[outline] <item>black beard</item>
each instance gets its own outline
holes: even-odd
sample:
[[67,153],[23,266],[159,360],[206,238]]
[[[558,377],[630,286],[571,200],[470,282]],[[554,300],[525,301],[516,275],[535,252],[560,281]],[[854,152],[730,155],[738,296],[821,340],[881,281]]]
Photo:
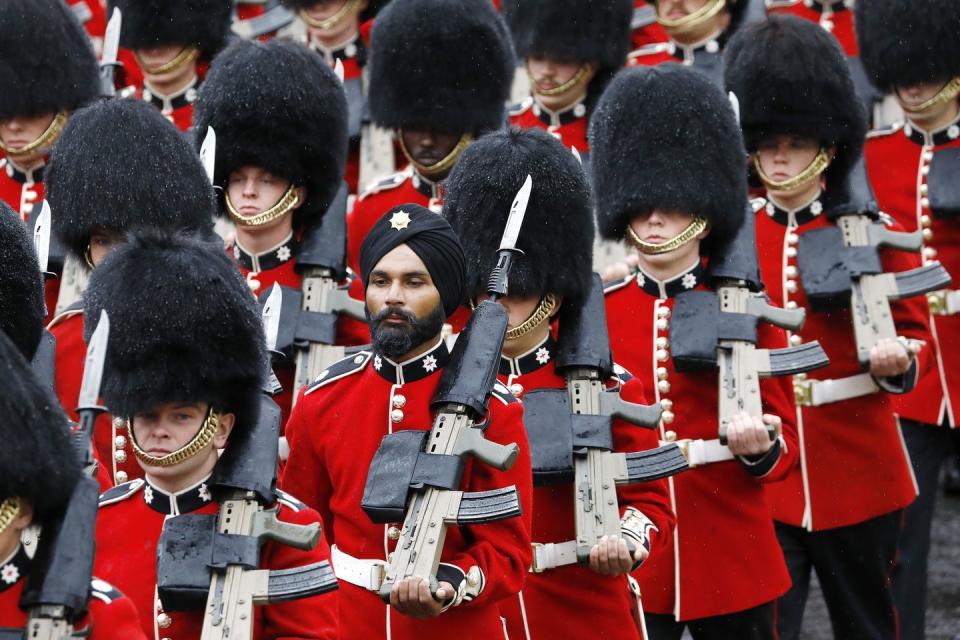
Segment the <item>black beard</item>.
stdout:
[[[367,311],[368,322],[373,346],[378,352],[391,359],[395,360],[440,333],[446,318],[442,304],[438,304],[436,308],[429,313],[423,318],[418,319],[413,313],[402,309],[387,306],[373,318]],[[384,322],[389,317],[402,317],[407,320],[408,325],[391,325]]]

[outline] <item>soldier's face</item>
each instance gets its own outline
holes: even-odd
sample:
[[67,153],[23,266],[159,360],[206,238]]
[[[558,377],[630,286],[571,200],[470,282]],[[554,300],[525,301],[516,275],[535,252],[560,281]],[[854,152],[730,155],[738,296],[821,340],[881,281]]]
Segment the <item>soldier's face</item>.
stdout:
[[190,64],[183,64],[165,73],[159,74],[150,73],[149,69],[158,67],[171,61],[185,49],[183,44],[164,44],[135,50],[136,56],[146,78],[156,84],[164,85],[177,82],[182,79],[193,75],[196,71],[196,63]]
[[797,176],[811,164],[818,154],[820,150],[819,142],[813,139],[790,135],[782,135],[765,140],[758,145],[757,156],[764,173],[775,181],[780,182]]
[[589,81],[595,73],[591,69],[586,77],[575,86],[558,95],[543,95],[544,91],[553,90],[571,80],[584,65],[584,61],[558,60],[540,56],[531,56],[526,61],[527,71],[532,81],[532,89],[546,108],[553,110],[559,110],[569,106],[580,100],[585,95]]
[[[276,204],[284,195],[290,187],[290,181],[275,175],[264,169],[253,166],[244,166],[229,175],[227,189],[232,205],[243,217],[254,217]],[[259,228],[271,227],[292,216],[292,212],[269,224]],[[294,209],[299,208],[304,199],[302,194],[300,200]]]
[[427,130],[405,130],[401,132],[403,144],[412,158],[418,163],[427,167],[432,166],[447,157],[454,149],[460,140],[461,134],[440,133]]
[[[905,110],[910,112],[937,95],[945,86],[947,82],[929,82],[912,85],[896,87],[896,97]],[[933,127],[942,126],[952,121],[960,110],[960,101],[954,99],[919,113],[909,113],[910,120],[922,126]]]
[[[0,121],[0,137],[4,144],[15,149],[24,147],[40,138],[53,121],[55,113],[45,113],[40,115],[28,116],[18,116]],[[43,150],[34,153],[27,156],[16,156],[16,162],[26,166],[43,156]]]
[[[655,244],[662,244],[674,238],[684,231],[694,220],[693,214],[674,210],[655,209],[651,212],[637,214],[631,220],[629,224],[638,237],[646,243]],[[641,267],[654,267],[655,271],[689,268],[699,254],[700,243],[709,231],[704,231],[695,239],[670,252],[657,255],[650,255],[638,252]],[[660,272],[651,275],[664,276]]]
[[[333,45],[341,44],[344,38],[357,31],[359,24],[358,13],[367,7],[367,0],[361,0],[355,6],[351,14],[328,29],[322,30],[308,27],[311,33],[316,36],[320,36],[324,44]],[[326,20],[332,17],[342,10],[349,0],[320,0],[304,10],[313,20],[320,21]]]
[[126,236],[116,231],[104,230],[98,230],[91,233],[89,248],[89,257],[95,268],[100,265],[106,258],[113,248],[126,241]]
[[[712,17],[694,25],[679,27],[664,27],[668,34],[682,44],[693,44],[702,40],[719,31],[724,31],[729,27],[730,15],[728,10],[724,9]],[[713,0],[655,0],[656,8],[659,17],[675,21],[680,20],[701,9]]]
[[679,20],[704,7],[709,0],[656,0],[656,7],[658,14],[661,18],[666,18],[672,20]]

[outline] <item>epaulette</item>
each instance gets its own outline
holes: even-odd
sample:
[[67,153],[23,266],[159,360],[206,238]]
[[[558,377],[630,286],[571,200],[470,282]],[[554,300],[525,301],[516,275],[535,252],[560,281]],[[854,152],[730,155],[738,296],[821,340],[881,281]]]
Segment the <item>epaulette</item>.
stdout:
[[496,381],[491,391],[491,396],[501,401],[505,406],[513,403],[518,403],[519,401],[509,390],[506,386],[499,382]]
[[508,107],[508,116],[513,117],[520,116],[532,107],[533,103],[533,97],[527,97],[527,98],[518,103],[513,104]]
[[872,130],[867,133],[867,138],[869,139],[887,136],[898,132],[902,130],[905,124],[903,121],[898,121],[886,127]]
[[118,485],[108,490],[100,495],[98,506],[102,507],[122,501],[130,497],[139,491],[144,486],[145,482],[143,479],[134,479],[134,480]]
[[400,186],[412,175],[409,169],[392,174],[380,180],[367,189],[359,196],[358,200],[362,200],[371,195],[384,191],[393,189]]
[[765,0],[765,5],[767,9],[775,9],[791,7],[800,4],[801,0]]
[[651,43],[630,52],[627,57],[628,61],[645,56],[672,52],[674,45],[669,42],[664,42],[662,43]]
[[93,577],[91,581],[91,588],[90,597],[94,597],[100,600],[106,604],[109,604],[115,600],[124,596],[118,589],[111,584],[99,578]]
[[754,213],[759,213],[767,204],[767,200],[761,197],[757,197],[750,200],[750,205]]
[[83,313],[84,305],[82,300],[77,300],[68,306],[68,307],[52,318],[46,327],[49,330],[61,322],[73,316]]
[[635,277],[632,273],[624,278],[604,283],[604,296],[618,290],[628,285]]
[[652,5],[645,5],[635,9],[632,16],[631,23],[631,29],[635,30],[643,28],[652,24],[656,21],[656,11]]
[[277,488],[276,493],[278,502],[297,513],[307,508],[307,505],[288,493]]
[[309,386],[303,395],[307,395],[335,381],[345,377],[362,371],[371,360],[373,353],[370,351],[361,351],[355,355],[347,357],[335,363],[319,374],[315,380]]

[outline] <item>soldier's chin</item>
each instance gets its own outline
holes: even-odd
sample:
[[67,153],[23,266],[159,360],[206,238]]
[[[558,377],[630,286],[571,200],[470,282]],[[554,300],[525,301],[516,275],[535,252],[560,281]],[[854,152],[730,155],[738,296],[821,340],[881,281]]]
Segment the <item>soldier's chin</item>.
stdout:
[[388,325],[382,322],[377,324],[371,333],[372,342],[376,350],[389,358],[394,359],[410,351],[413,347],[413,329],[408,325]]

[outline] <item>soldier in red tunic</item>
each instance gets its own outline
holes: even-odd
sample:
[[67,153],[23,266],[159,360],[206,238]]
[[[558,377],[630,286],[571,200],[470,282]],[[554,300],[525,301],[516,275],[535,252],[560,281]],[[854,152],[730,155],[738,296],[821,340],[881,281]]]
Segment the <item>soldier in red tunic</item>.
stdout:
[[[85,296],[87,317],[96,319],[106,310],[111,322],[102,389],[103,399],[115,414],[124,417],[137,460],[146,477],[117,486],[101,496],[97,528],[97,571],[123,589],[133,600],[148,638],[199,639],[204,615],[202,605],[198,610],[171,608],[158,589],[158,540],[173,516],[184,514],[217,514],[220,508],[214,473],[220,458],[249,431],[258,427],[267,360],[264,333],[257,306],[231,261],[214,242],[151,234],[138,235],[117,251],[93,274]],[[254,639],[283,638],[334,640],[337,636],[336,599],[331,594],[255,608]],[[258,566],[272,570],[302,567],[329,558],[329,548],[323,540],[309,552],[271,541],[261,547]],[[319,515],[289,495],[277,491],[277,517],[281,522],[302,525],[319,522]],[[98,322],[86,322],[87,337]]]
[[[140,101],[120,100],[98,103],[76,113],[67,126],[51,160],[48,179],[53,231],[78,262],[93,269],[102,262],[113,246],[124,241],[127,231],[145,227],[179,230],[201,230],[212,235],[212,222],[215,209],[213,190],[196,155],[181,134],[155,110]],[[83,308],[78,303],[55,317],[48,327],[56,338],[56,390],[61,403],[73,419],[77,418],[76,410],[86,350],[83,334]],[[140,476],[122,421],[113,424],[105,413],[97,421],[94,438],[100,461],[107,465],[111,480],[118,483]],[[97,149],[96,161],[91,161],[91,149]]]
[[496,638],[504,634],[497,603],[519,591],[530,564],[531,467],[522,420],[522,406],[500,385],[495,385],[485,423],[485,439],[500,444],[519,443],[519,457],[508,471],[497,471],[483,463],[467,461],[461,488],[471,491],[488,491],[516,485],[523,516],[485,524],[448,527],[437,574],[439,588],[434,597],[425,578],[411,577],[395,582],[388,606],[379,596],[385,562],[400,536],[399,524],[375,524],[360,506],[370,463],[384,436],[402,432],[430,430],[433,420],[430,405],[450,356],[440,334],[445,318],[465,300],[465,265],[461,246],[446,220],[411,202],[387,212],[366,237],[360,258],[373,346],[332,366],[301,393],[286,430],[291,449],[282,484],[322,514],[325,534],[333,547],[333,565],[340,582],[341,638],[406,640],[460,637]]
[[[53,532],[61,525],[67,505],[82,478],[76,451],[71,442],[68,419],[45,386],[33,377],[28,364],[4,334],[0,334],[0,364],[5,382],[0,389],[0,407],[5,418],[0,424],[0,528],[0,635],[27,638],[28,611],[35,606],[39,589],[57,581],[58,576],[44,571],[44,561],[52,551],[49,546],[38,553],[38,546],[53,545],[58,538]],[[90,595],[77,602],[66,621],[78,632],[92,640],[127,639],[144,640],[133,603],[107,582],[87,575]],[[90,570],[93,558],[73,557],[75,564],[59,566],[60,570],[81,572]],[[68,591],[76,582],[81,576],[61,576]],[[83,531],[73,530],[64,536],[81,536]]]
[[348,218],[348,263],[355,272],[359,270],[359,250],[366,235],[383,214],[396,205],[413,201],[438,213],[443,203],[443,181],[469,143],[484,132],[502,127],[506,119],[505,107],[514,73],[514,55],[506,27],[489,0],[394,0],[378,14],[371,34],[369,107],[373,121],[384,128],[396,130],[404,154],[411,165],[403,171],[380,181],[359,197]]
[[[874,0],[857,9],[858,28],[863,44],[862,59],[871,77],[883,93],[893,93],[905,113],[906,122],[869,134],[865,149],[866,167],[880,207],[908,231],[921,231],[924,241],[923,262],[939,260],[956,281],[960,274],[960,231],[952,218],[960,209],[960,192],[956,186],[960,162],[960,46],[952,35],[960,26],[960,5],[947,1],[882,2]],[[960,337],[960,294],[953,290],[943,290],[929,295],[929,311],[935,344],[931,344],[936,364],[919,380],[917,389],[897,402],[896,408],[919,490],[918,500],[907,509],[893,582],[902,638],[923,638],[930,531],[941,464],[950,452],[951,429],[960,426],[960,353],[955,346]],[[949,470],[960,480],[960,458],[951,455]],[[952,430],[954,441],[960,449],[960,438]]]
[[[673,327],[685,318],[675,311],[685,295],[712,291],[711,256],[730,243],[743,223],[747,207],[747,187],[743,166],[745,155],[734,113],[722,92],[700,73],[675,65],[631,70],[616,77],[599,103],[591,130],[594,160],[591,164],[600,231],[607,239],[626,239],[639,249],[639,271],[606,287],[606,311],[613,357],[643,382],[665,409],[659,428],[660,439],[684,443],[693,469],[670,479],[670,498],[678,522],[669,551],[654,555],[635,573],[643,594],[649,638],[679,638],[686,627],[694,638],[775,638],[775,600],[789,589],[789,579],[763,488],[784,479],[796,465],[798,445],[791,391],[788,378],[769,378],[759,383],[764,415],[735,414],[727,425],[727,445],[718,440],[720,399],[716,366],[701,371],[678,359],[678,348],[693,335],[677,335]],[[756,345],[761,348],[780,347],[787,343],[783,332],[764,322],[756,328]],[[767,430],[779,431],[781,436],[772,440]]]
[[511,123],[525,128],[534,127],[545,129],[560,139],[567,148],[574,147],[584,156],[589,150],[587,131],[590,112],[612,76],[624,66],[629,46],[629,27],[633,9],[631,0],[609,0],[585,3],[578,0],[545,2],[534,0],[513,0],[504,5],[504,13],[511,30],[518,56],[524,59],[525,68],[530,80],[532,95],[510,111]]
[[132,87],[141,99],[151,104],[182,131],[186,131],[192,126],[193,108],[206,67],[215,54],[225,45],[230,26],[232,0],[115,0],[113,5],[121,10],[123,20],[120,43],[123,48],[121,59],[125,73],[118,74],[118,88]]
[[[444,213],[466,248],[468,293],[483,299],[512,200],[528,174],[534,182],[517,245],[524,253],[511,265],[510,294],[501,301],[509,310],[510,319],[498,379],[524,402],[544,389],[566,389],[566,379],[556,368],[558,345],[551,334],[552,319],[574,313],[584,304],[594,284],[591,271],[594,224],[586,176],[570,151],[542,131],[513,129],[488,135],[469,147],[451,174]],[[534,491],[533,531],[535,563],[521,594],[500,606],[511,638],[586,637],[638,640],[642,633],[632,616],[627,574],[647,558],[667,550],[674,526],[665,480],[619,487],[618,492],[622,533],[595,545],[590,564],[577,565],[574,488],[572,477],[550,478],[557,468],[550,461],[533,467]],[[641,451],[659,446],[657,432],[614,420],[612,429],[616,452]],[[548,441],[563,437],[558,424],[544,424],[528,411],[525,422],[534,461],[547,459]],[[644,402],[643,384],[615,365],[606,385],[636,402]],[[628,551],[627,540],[637,541],[633,555]],[[547,561],[548,551],[564,557]],[[578,608],[590,615],[570,616]]]
[[[777,608],[781,638],[798,638],[812,569],[816,571],[827,603],[835,636],[847,638],[896,638],[896,615],[889,585],[904,508],[915,499],[916,489],[894,411],[892,394],[908,393],[930,364],[930,336],[922,296],[890,303],[899,339],[885,338],[868,347],[866,364],[860,363],[847,292],[841,304],[825,305],[816,288],[820,281],[810,274],[809,261],[833,261],[823,234],[831,232],[849,181],[856,179],[867,124],[840,46],[821,27],[791,16],[773,16],[738,33],[727,49],[727,85],[739,98],[742,125],[754,172],[766,188],[765,198],[755,201],[757,237],[762,274],[771,298],[782,306],[807,309],[806,325],[789,337],[793,346],[818,339],[830,359],[830,366],[794,380],[797,396],[801,464],[785,482],[767,488],[778,533],[794,584]],[[878,267],[887,272],[902,272],[921,265],[918,255],[884,248],[877,256]],[[894,231],[903,229],[886,218],[886,226]]]

